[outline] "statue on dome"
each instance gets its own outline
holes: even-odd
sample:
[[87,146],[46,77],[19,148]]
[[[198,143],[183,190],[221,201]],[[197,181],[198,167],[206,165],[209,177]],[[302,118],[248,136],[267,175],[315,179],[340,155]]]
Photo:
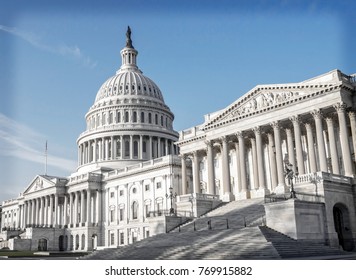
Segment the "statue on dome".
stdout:
[[126,47],[129,48],[134,48],[132,44],[131,35],[131,30],[129,25],[126,33],[127,40],[126,38]]

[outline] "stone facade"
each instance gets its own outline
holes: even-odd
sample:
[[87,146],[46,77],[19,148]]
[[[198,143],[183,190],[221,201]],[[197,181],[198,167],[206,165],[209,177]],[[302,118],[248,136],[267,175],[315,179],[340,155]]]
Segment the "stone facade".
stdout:
[[[31,250],[63,250],[78,251],[91,250],[101,247],[114,247],[126,245],[173,228],[188,218],[200,216],[223,202],[263,197],[272,202],[266,205],[266,224],[297,239],[319,239],[323,242],[349,250],[353,250],[356,237],[355,196],[356,106],[355,75],[349,76],[337,70],[322,75],[299,83],[260,85],[249,91],[225,109],[206,115],[204,123],[178,133],[173,130],[174,115],[164,101],[161,91],[154,82],[142,74],[137,65],[137,51],[132,45],[131,32],[127,32],[127,46],[121,51],[122,67],[100,87],[94,102],[86,116],[87,129],[78,138],[78,167],[76,172],[65,178],[38,174],[18,198],[3,202],[1,225],[2,230],[0,247],[24,248],[29,245]],[[293,199],[280,202],[280,198],[289,198],[293,189]]]

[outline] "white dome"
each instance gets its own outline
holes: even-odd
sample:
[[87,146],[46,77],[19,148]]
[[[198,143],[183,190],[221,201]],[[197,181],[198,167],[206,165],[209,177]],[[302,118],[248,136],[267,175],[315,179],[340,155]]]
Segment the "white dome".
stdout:
[[128,35],[125,48],[121,50],[122,64],[116,74],[105,81],[98,91],[93,105],[85,116],[87,125],[87,129],[79,137],[77,141],[79,153],[79,162],[78,171],[90,171],[101,167],[115,169],[167,155],[178,154],[178,150],[174,143],[178,140],[178,133],[173,130],[174,115],[165,103],[161,92],[157,85],[150,79],[142,74],[136,63],[137,52],[132,45],[131,37]]

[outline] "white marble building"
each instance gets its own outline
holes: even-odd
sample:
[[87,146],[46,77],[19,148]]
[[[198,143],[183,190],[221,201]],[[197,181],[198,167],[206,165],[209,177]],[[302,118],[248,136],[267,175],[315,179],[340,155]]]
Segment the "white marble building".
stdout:
[[90,250],[99,246],[114,247],[131,243],[159,232],[165,232],[165,213],[171,209],[171,202],[166,195],[177,193],[180,182],[180,161],[175,143],[178,139],[178,133],[173,130],[173,114],[165,103],[161,91],[151,79],[143,75],[136,62],[138,52],[132,45],[130,28],[128,28],[126,46],[121,52],[122,62],[120,69],[101,86],[97,94],[93,105],[85,117],[88,128],[78,137],[78,167],[76,172],[66,178],[38,174],[18,198],[2,202],[2,247],[10,247],[14,249],[83,250]]
[[[198,216],[222,202],[264,197],[272,201],[289,196],[292,182],[298,198],[266,204],[266,219],[269,226],[297,239],[321,239],[331,245],[353,250],[356,237],[355,196],[356,106],[356,75],[348,76],[337,70],[297,83],[258,85],[225,109],[206,115],[204,123],[178,133],[173,130],[173,114],[165,103],[161,91],[154,82],[142,74],[136,63],[137,53],[131,42],[131,32],[128,28],[126,46],[121,52],[122,62],[120,69],[101,86],[93,104],[86,116],[87,129],[78,138],[78,167],[76,172],[65,178],[38,174],[18,198],[2,202],[1,238],[0,247],[9,247],[13,249],[47,250],[90,250],[100,247],[115,247],[125,245],[158,233],[165,232],[167,228],[183,221],[185,216]],[[170,193],[175,194],[177,216],[168,215],[172,209]],[[286,169],[290,169],[291,180],[286,179]]]
[[[183,168],[187,160],[192,161],[193,184],[194,192],[201,192],[213,195],[217,195],[225,201],[264,197],[275,200],[289,194],[291,185],[286,178],[286,171],[290,168],[290,175],[299,200],[323,204],[316,214],[292,219],[295,224],[304,219],[306,224],[302,224],[300,229],[291,229],[286,225],[292,220],[285,218],[283,211],[287,211],[291,205],[270,211],[273,204],[265,206],[267,222],[269,226],[296,238],[313,239],[320,238],[333,245],[354,241],[356,236],[355,198],[356,104],[356,75],[347,76],[337,69],[309,80],[297,83],[259,85],[254,88],[223,110],[206,115],[204,123],[180,132],[179,145]],[[311,233],[306,230],[316,223],[319,228]],[[182,172],[182,182],[186,182],[186,173]],[[297,215],[298,209],[293,209],[293,214]],[[310,209],[303,209],[307,213],[311,213]],[[183,185],[183,194],[187,188]]]

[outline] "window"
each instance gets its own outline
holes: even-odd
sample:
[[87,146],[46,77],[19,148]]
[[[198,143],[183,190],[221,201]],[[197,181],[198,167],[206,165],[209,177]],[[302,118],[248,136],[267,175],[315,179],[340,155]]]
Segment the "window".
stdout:
[[130,157],[130,143],[127,139],[125,142],[125,157]]
[[129,122],[129,113],[127,110],[125,113],[125,122]]
[[152,121],[152,115],[150,112],[148,115],[148,121],[151,125]]
[[145,209],[146,217],[149,217],[150,215],[150,205],[148,204],[149,205],[145,205]]
[[158,204],[157,202],[157,208],[156,206],[158,216],[161,216],[162,214],[163,202],[159,202]]
[[113,115],[111,111],[109,114],[109,124],[112,124],[113,120]]
[[122,209],[119,209],[119,221],[123,221],[124,219],[124,208],[120,208]]
[[133,122],[136,123],[137,121],[137,113],[135,110],[133,113]]
[[158,125],[158,116],[159,115],[155,114],[155,124]]
[[124,232],[120,232],[120,245],[123,245],[124,243]]
[[114,196],[114,192],[110,192],[110,197],[113,198]]
[[115,243],[115,234],[114,233],[110,233],[110,245],[114,245]]
[[121,141],[119,140],[117,140],[116,145],[116,155],[117,157],[121,157]]
[[147,184],[145,186],[145,191],[149,191],[150,190],[150,186],[151,185]]
[[136,159],[138,156],[138,142],[136,141],[134,141],[133,145],[134,143],[134,155],[133,155]]
[[119,112],[117,112],[117,123],[120,123],[121,121],[121,113]]
[[144,112],[141,112],[141,123],[144,123],[145,121],[145,116]]
[[164,123],[163,119],[163,116],[161,116],[161,125],[162,127]]
[[137,189],[135,188],[133,188],[132,192],[135,194],[137,191]]
[[162,187],[161,182],[157,182],[156,184],[156,188],[159,189]]
[[122,190],[121,189],[119,193],[121,197],[122,196],[124,195],[124,191]]
[[146,230],[146,238],[150,237],[150,231],[148,230]]
[[110,210],[110,222],[113,223],[115,219],[115,214],[114,210]]
[[146,148],[147,150],[146,145],[146,141],[143,141],[142,146],[142,152],[145,153],[146,153]]
[[138,204],[135,200],[135,202],[133,202],[132,207],[132,219],[137,219],[138,217]]

